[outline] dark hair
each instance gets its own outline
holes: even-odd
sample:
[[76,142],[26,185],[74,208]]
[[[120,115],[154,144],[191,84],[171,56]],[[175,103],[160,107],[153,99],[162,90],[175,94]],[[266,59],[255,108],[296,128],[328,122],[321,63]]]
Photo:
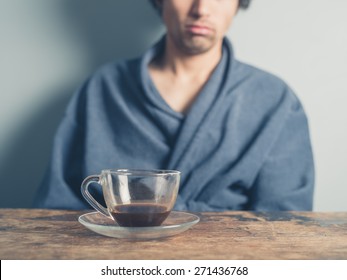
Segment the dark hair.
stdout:
[[[239,0],[239,8],[246,9],[249,7],[251,0]],[[149,0],[156,10],[157,8],[158,10],[158,7],[156,3],[156,0]]]

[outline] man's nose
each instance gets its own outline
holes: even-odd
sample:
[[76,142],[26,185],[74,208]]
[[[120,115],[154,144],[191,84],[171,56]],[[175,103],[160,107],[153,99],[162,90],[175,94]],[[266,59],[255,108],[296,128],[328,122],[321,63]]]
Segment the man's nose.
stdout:
[[192,17],[193,16],[197,18],[199,17],[203,17],[209,15],[210,11],[210,8],[211,0],[194,0],[191,10]]

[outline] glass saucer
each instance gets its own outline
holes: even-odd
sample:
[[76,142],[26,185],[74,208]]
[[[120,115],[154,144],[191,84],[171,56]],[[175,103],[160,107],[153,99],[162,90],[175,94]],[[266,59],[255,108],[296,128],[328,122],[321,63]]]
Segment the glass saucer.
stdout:
[[162,238],[172,236],[183,232],[187,230],[194,225],[199,222],[200,218],[194,214],[183,212],[172,211],[164,222],[161,226],[145,227],[122,227],[117,224],[110,218],[108,218],[101,214],[97,212],[93,212],[82,215],[77,220],[83,225],[89,229],[99,234],[111,237],[119,238],[134,239],[151,239]]

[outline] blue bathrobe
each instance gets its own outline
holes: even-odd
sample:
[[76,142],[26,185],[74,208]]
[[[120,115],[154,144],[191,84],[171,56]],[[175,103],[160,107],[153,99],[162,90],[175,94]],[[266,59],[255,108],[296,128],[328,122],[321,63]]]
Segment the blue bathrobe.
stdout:
[[37,208],[82,209],[90,207],[81,196],[80,189],[81,182],[86,176],[99,173],[104,169],[132,168],[143,169],[174,169],[182,172],[179,194],[175,207],[178,210],[201,211],[250,210],[311,210],[314,184],[314,167],[307,120],[303,107],[295,94],[282,80],[268,73],[238,61],[234,57],[231,43],[225,37],[222,58],[186,115],[175,111],[163,99],[149,76],[148,64],[164,48],[165,40],[161,40],[140,58],[108,64],[102,67],[88,79],[72,98],[55,137],[51,161],[34,203]]

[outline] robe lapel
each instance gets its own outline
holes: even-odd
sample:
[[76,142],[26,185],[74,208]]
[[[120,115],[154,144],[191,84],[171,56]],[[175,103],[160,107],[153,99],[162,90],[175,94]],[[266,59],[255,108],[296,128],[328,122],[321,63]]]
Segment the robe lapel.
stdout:
[[186,179],[185,173],[190,169],[189,167],[194,160],[194,150],[203,144],[203,134],[207,132],[210,126],[213,122],[214,116],[218,111],[219,106],[223,104],[223,98],[225,94],[225,83],[226,77],[230,68],[231,50],[231,46],[224,46],[229,43],[225,41],[223,48],[223,55],[221,60],[209,80],[205,85],[194,103],[184,121],[180,130],[169,161],[168,168],[182,171],[182,184],[183,186]]

